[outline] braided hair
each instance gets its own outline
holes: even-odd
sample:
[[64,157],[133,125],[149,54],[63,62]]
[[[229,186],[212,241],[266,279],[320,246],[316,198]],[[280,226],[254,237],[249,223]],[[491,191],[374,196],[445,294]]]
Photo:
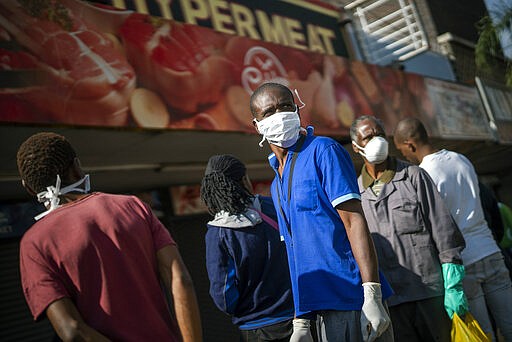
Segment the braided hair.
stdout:
[[67,179],[68,172],[76,157],[76,153],[64,136],[55,133],[47,132],[41,132],[33,135],[23,142],[17,153],[17,164],[20,175],[24,181],[34,192],[38,193],[45,190],[49,186],[55,184],[57,175],[61,177],[64,183]]
[[233,215],[245,212],[254,197],[249,190],[244,187],[242,183],[242,179],[246,174],[246,167],[240,160],[233,156],[225,154],[226,155],[216,155],[211,157],[208,162],[202,182],[200,191],[202,200],[207,206],[210,213],[214,215],[221,211],[225,211]]

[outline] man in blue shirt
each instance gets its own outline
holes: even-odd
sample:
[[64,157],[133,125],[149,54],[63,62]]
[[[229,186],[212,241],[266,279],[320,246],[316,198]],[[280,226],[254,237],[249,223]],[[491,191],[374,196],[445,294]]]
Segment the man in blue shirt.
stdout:
[[353,166],[347,151],[333,139],[313,135],[313,128],[304,129],[300,127],[300,119],[292,92],[285,86],[275,83],[265,83],[255,90],[251,97],[250,106],[256,129],[269,142],[272,153],[269,157],[269,161],[276,174],[271,187],[272,197],[277,210],[280,230],[286,244],[296,313],[297,318],[307,312],[316,312],[319,341],[374,341],[380,336],[379,341],[392,341],[392,330],[388,313],[382,302],[382,292],[385,298],[392,293],[384,278],[381,287],[375,250],[361,206],[357,181]]

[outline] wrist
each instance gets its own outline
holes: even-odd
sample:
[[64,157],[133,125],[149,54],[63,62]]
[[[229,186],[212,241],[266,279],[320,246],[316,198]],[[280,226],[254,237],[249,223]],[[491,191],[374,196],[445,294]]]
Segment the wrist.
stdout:
[[380,287],[382,285],[378,282],[371,282],[370,281],[362,283],[363,288],[365,286],[376,286]]
[[447,263],[442,263],[442,269],[444,284],[445,289],[455,288],[458,289],[462,287],[462,282],[464,278],[465,274],[464,266],[459,264]]
[[367,299],[373,298],[374,299],[380,299],[382,298],[381,285],[380,283],[374,282],[366,282],[362,284],[364,292],[364,298]]

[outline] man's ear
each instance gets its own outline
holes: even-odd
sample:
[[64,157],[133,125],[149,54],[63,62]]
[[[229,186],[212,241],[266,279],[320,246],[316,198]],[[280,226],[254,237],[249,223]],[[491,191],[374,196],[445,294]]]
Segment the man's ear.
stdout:
[[257,122],[255,118],[254,118],[252,122],[254,127],[258,134],[261,134],[258,129],[257,124]]
[[409,139],[405,139],[403,143],[412,153],[415,153],[417,151],[417,147],[414,141]]
[[354,152],[357,154],[359,153],[359,148],[357,148],[357,147],[354,143],[353,141],[351,144]]

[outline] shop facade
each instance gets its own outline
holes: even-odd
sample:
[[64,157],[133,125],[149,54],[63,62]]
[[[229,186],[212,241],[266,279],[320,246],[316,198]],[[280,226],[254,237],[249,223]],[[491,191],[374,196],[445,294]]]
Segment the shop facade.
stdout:
[[511,203],[512,137],[512,91],[482,80],[481,85],[471,86],[370,64],[354,59],[345,32],[339,29],[340,9],[314,1],[294,1],[268,2],[191,0],[173,1],[142,0],[138,1],[111,0],[92,5],[76,0],[63,0],[58,2],[40,2],[42,8],[10,1],[0,3],[0,213],[0,259],[4,263],[0,299],[4,319],[0,323],[0,340],[50,340],[54,336],[47,322],[32,323],[21,292],[17,259],[19,240],[32,223],[32,218],[41,208],[22,189],[16,169],[16,151],[21,142],[36,131],[53,131],[65,135],[76,148],[85,171],[91,175],[92,188],[96,191],[136,194],[149,203],[175,237],[194,280],[200,303],[206,341],[236,341],[236,331],[228,318],[215,308],[208,294],[208,282],[204,262],[204,234],[209,217],[199,200],[198,187],[208,158],[213,154],[231,153],[243,160],[258,192],[266,194],[273,175],[267,163],[268,147],[260,148],[248,104],[251,92],[266,81],[277,81],[296,89],[306,106],[300,111],[302,123],[315,126],[316,134],[332,136],[346,146],[358,171],[362,162],[350,149],[349,128],[354,119],[367,113],[383,119],[390,137],[398,120],[411,116],[421,118],[437,145],[464,153],[473,161],[480,175],[502,183],[502,199]]

